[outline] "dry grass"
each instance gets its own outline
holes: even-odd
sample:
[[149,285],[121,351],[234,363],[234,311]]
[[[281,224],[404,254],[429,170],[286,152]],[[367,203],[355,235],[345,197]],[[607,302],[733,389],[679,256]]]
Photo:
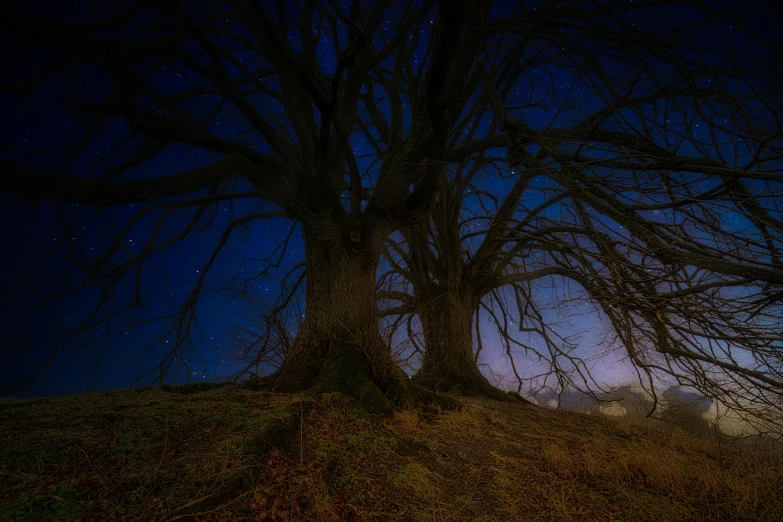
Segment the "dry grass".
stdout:
[[179,395],[156,390],[88,395],[25,405],[22,401],[0,405],[0,434],[4,441],[0,471],[0,520],[177,520],[176,507],[211,494],[254,467],[264,467],[251,486],[235,494],[220,506],[191,520],[321,521],[368,520],[497,522],[523,520],[603,521],[718,520],[783,520],[783,464],[780,457],[746,452],[693,437],[678,429],[664,432],[622,420],[474,399],[462,399],[465,409],[435,415],[407,410],[384,422],[356,411],[350,402],[333,395],[318,398],[295,444],[285,452],[275,450],[261,458],[252,451],[252,434],[303,396],[254,392],[233,386],[191,395]]

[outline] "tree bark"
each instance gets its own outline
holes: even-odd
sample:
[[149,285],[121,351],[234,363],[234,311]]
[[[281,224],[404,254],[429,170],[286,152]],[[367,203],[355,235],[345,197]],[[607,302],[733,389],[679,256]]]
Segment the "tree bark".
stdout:
[[474,357],[472,338],[473,315],[479,305],[470,295],[463,291],[447,291],[431,298],[419,300],[419,315],[423,329],[426,347],[422,365],[414,380],[417,384],[433,387],[437,391],[445,391],[455,394],[469,396],[482,396],[497,400],[510,401],[515,399],[490,384],[480,371]]
[[459,407],[459,403],[445,396],[434,394],[410,383],[408,378],[392,359],[379,331],[379,315],[376,303],[376,271],[380,252],[379,241],[373,231],[352,234],[340,228],[319,223],[317,227],[304,225],[306,268],[306,293],[305,320],[283,364],[269,379],[270,388],[281,391],[313,390],[317,392],[342,392],[354,397],[369,411],[389,415],[403,407],[420,403],[437,404],[443,408]]

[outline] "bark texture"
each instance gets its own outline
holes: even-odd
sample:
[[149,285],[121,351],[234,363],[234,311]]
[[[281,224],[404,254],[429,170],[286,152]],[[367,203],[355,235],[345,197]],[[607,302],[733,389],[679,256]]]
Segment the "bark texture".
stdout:
[[459,403],[451,398],[432,393],[414,384],[394,362],[378,331],[379,315],[376,303],[376,271],[379,254],[377,240],[371,232],[345,232],[335,227],[305,227],[306,269],[306,297],[305,320],[283,364],[268,380],[270,388],[281,391],[313,390],[320,393],[338,391],[356,398],[367,410],[389,416],[402,407],[418,404],[435,404],[445,409],[458,407]]
[[482,396],[496,400],[509,401],[514,400],[510,396],[491,385],[481,373],[474,358],[472,339],[473,314],[478,305],[466,292],[454,291],[443,293],[427,300],[418,310],[423,329],[426,347],[421,369],[414,378],[414,382],[421,385],[431,387],[436,391],[468,396]]

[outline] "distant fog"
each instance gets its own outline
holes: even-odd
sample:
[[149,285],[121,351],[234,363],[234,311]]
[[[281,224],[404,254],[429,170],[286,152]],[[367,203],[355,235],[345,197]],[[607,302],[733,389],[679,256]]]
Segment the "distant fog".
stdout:
[[650,420],[646,417],[653,404],[652,396],[637,384],[618,387],[608,394],[599,395],[600,398],[612,402],[598,402],[583,393],[572,390],[567,390],[559,395],[549,392],[539,392],[525,397],[533,402],[545,408],[570,410],[588,414],[599,414],[611,417],[624,417],[630,420],[647,424],[672,427],[677,426],[688,432],[701,436],[714,435],[715,425],[721,434],[731,437],[745,437],[763,434],[775,439],[783,438],[780,428],[769,422],[777,416],[778,424],[783,424],[780,414],[755,409],[750,403],[742,404],[748,411],[742,412],[731,408],[712,399],[701,396],[682,387],[673,387],[656,391],[658,398],[658,407]]

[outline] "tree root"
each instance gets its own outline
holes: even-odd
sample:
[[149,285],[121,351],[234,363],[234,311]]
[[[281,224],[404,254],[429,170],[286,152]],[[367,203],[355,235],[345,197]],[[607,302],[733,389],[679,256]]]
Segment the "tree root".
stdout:
[[505,392],[493,386],[482,376],[475,378],[468,378],[452,377],[441,378],[429,376],[414,376],[412,382],[417,385],[433,389],[437,393],[447,393],[451,395],[470,397],[481,397],[502,402],[519,402],[533,405],[516,392]]
[[408,387],[409,392],[414,400],[414,405],[420,405],[431,408],[438,408],[442,410],[457,410],[462,408],[462,404],[456,399],[447,395],[430,391],[425,388],[409,382]]
[[[432,391],[410,379],[400,370],[393,368],[390,375],[376,383],[371,377],[369,366],[364,356],[359,350],[343,348],[334,352],[323,366],[321,371],[310,391],[315,394],[338,392],[353,398],[368,412],[386,417],[392,417],[395,411],[422,406],[426,408],[445,410],[459,409],[462,405],[459,401],[443,393],[451,390],[436,385]],[[221,383],[195,383],[178,386],[164,385],[159,388],[167,392],[187,394],[203,392],[231,385],[247,390],[263,391],[295,392],[305,390],[293,384],[297,379],[291,379],[290,375],[275,373],[265,377],[254,377],[238,383],[225,382]],[[500,398],[492,397],[501,400],[505,397],[503,393],[489,386],[490,390],[485,395],[492,391],[498,392]]]
[[514,401],[519,402],[525,405],[535,406],[535,404],[521,396],[518,392],[513,391],[509,391],[505,394],[513,399]]
[[345,350],[325,367],[313,391],[317,393],[341,392],[356,399],[363,408],[369,412],[391,418],[395,412],[407,407],[423,406],[428,407],[435,406],[443,410],[458,409],[462,405],[453,398],[426,390],[410,382],[401,370],[393,373],[379,386],[370,377],[370,371],[362,354],[357,351]]

